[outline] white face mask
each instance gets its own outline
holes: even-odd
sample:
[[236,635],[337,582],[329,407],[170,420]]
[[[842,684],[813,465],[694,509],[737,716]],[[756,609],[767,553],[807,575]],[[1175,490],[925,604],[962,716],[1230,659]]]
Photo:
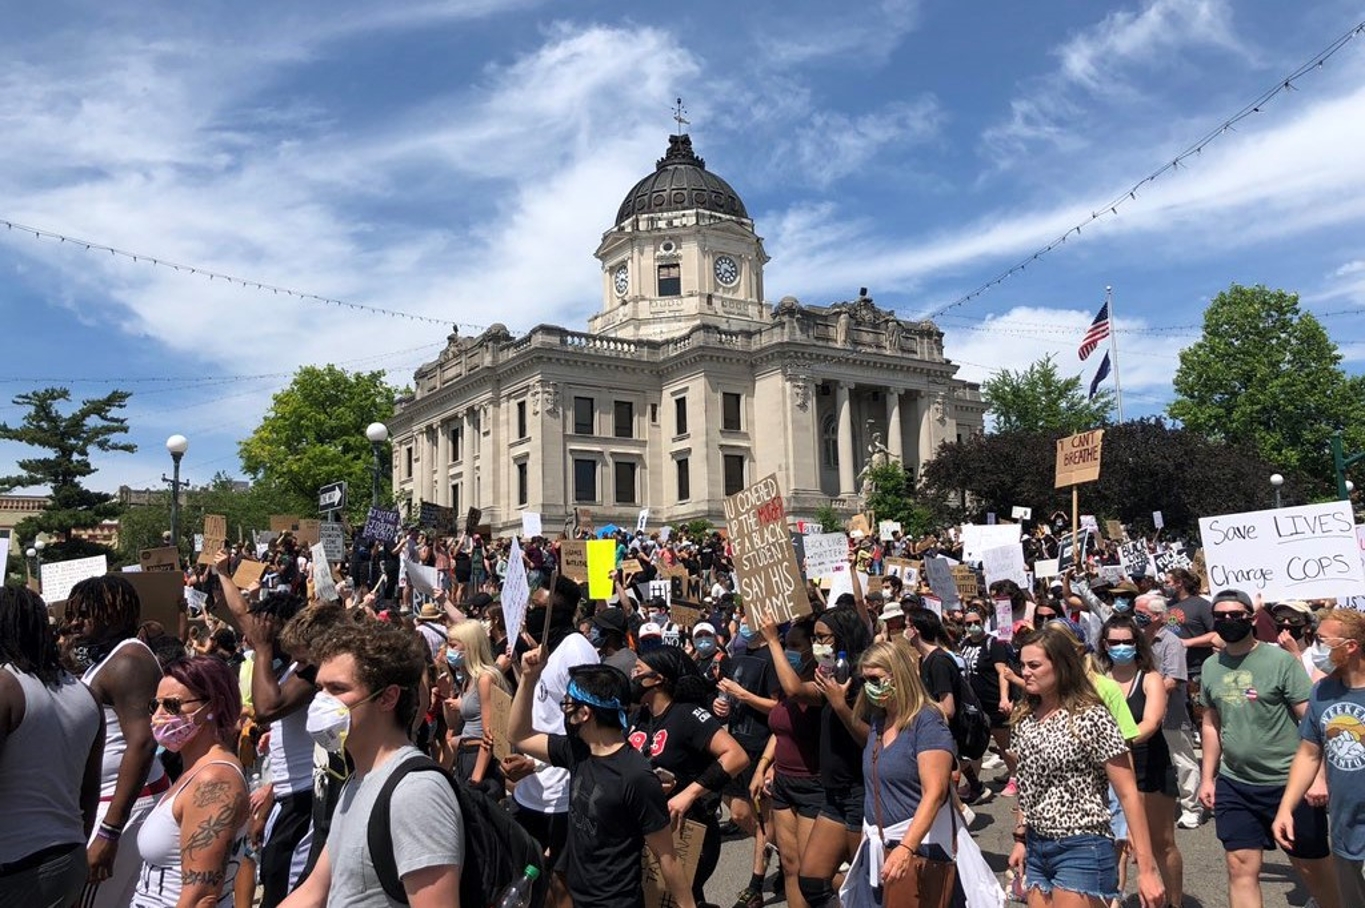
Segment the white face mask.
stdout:
[[812,647],[812,652],[816,660],[822,665],[828,666],[833,664],[836,660],[836,653],[833,645],[829,644],[814,643]]
[[314,697],[309,706],[306,723],[306,728],[313,741],[329,753],[338,754],[342,752],[350,729],[351,719],[350,708],[331,694],[319,691]]
[[1331,658],[1332,649],[1321,642],[1317,642],[1310,650],[1311,657],[1314,665],[1317,669],[1325,674],[1330,674],[1334,672],[1337,667],[1333,662]]

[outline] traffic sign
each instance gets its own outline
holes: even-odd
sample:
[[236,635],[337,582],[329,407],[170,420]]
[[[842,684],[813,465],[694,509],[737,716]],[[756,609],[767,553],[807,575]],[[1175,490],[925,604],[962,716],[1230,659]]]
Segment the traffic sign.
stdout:
[[319,491],[319,512],[325,512],[345,509],[347,502],[347,484],[344,480],[323,486]]

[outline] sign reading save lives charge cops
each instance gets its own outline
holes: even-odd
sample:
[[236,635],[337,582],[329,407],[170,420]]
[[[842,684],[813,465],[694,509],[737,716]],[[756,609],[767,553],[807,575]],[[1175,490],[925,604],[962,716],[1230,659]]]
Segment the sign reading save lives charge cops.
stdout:
[[1361,560],[1350,502],[1328,503],[1202,518],[1199,522],[1211,593],[1232,587],[1263,596],[1267,603],[1287,599],[1306,599],[1356,595],[1365,589],[1365,566]]
[[745,607],[764,615],[774,613],[779,624],[810,613],[811,609],[794,553],[783,498],[774,473],[723,501],[728,531],[734,551],[734,563],[741,600]]
[[1058,440],[1055,473],[1055,488],[1061,488],[1068,486],[1097,481],[1100,475],[1103,429],[1098,429],[1064,438]]

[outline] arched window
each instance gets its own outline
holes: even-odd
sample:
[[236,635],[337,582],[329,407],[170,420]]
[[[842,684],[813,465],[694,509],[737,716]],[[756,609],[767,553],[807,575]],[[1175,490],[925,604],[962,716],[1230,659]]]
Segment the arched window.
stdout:
[[829,413],[823,420],[821,426],[821,434],[823,465],[827,468],[833,469],[839,467],[839,452],[837,416],[833,413]]

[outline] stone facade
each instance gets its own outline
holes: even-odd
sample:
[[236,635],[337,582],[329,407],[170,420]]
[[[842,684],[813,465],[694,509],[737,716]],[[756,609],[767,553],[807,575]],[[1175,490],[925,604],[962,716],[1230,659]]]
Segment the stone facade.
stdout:
[[849,513],[859,507],[860,472],[878,454],[900,460],[916,474],[941,443],[983,430],[984,408],[977,386],[953,378],[958,368],[943,358],[943,333],[931,322],[908,322],[876,306],[863,289],[855,300],[814,307],[785,296],[773,307],[763,297],[764,246],[736,195],[693,154],[689,137],[675,135],[654,173],[631,190],[596,253],[603,274],[603,306],[584,333],[544,324],[517,338],[500,324],[473,338],[452,334],[438,359],[416,370],[413,396],[400,401],[391,425],[396,495],[413,503],[429,501],[463,510],[478,506],[496,533],[519,527],[521,511],[539,512],[548,534],[572,520],[574,508],[589,510],[594,523],[633,526],[639,509],[650,508],[650,526],[704,518],[722,526],[724,496],[770,473],[777,473],[793,514],[808,516],[825,503]]

